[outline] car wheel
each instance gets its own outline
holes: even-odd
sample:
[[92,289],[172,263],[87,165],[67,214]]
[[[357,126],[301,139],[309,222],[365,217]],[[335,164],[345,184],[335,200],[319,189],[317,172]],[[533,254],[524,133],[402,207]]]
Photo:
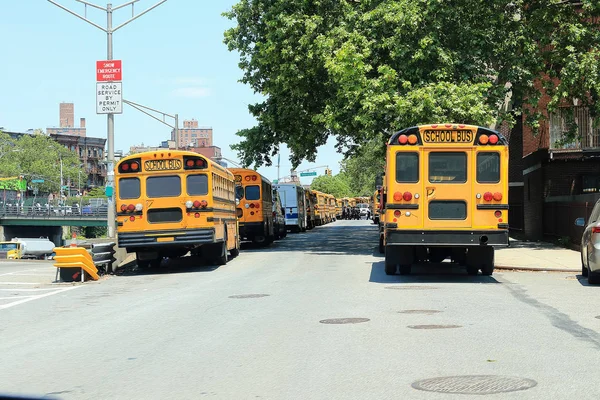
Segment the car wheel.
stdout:
[[591,284],[600,284],[600,274],[598,273],[592,273],[588,271],[588,283]]
[[581,256],[581,263],[582,273],[581,273],[583,277],[587,277],[588,275],[588,269],[587,269],[583,260],[583,253]]

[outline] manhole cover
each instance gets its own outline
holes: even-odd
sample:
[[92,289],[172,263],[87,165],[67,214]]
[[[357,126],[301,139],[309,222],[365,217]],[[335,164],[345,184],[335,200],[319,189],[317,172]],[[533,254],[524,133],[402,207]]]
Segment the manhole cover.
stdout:
[[235,295],[229,296],[229,298],[238,299],[254,298],[258,298],[270,296],[271,295],[265,294],[246,294],[242,295]]
[[408,328],[415,329],[446,329],[459,328],[463,326],[458,325],[410,325],[412,326],[408,326]]
[[319,321],[320,323],[327,324],[353,324],[367,322],[371,320],[368,318],[334,318],[332,319],[326,319]]
[[407,314],[424,314],[428,315],[442,312],[438,310],[401,310],[403,311],[398,311],[398,313]]
[[385,289],[400,290],[424,290],[437,289],[437,287],[425,286],[388,286],[390,287],[385,287]]
[[507,376],[481,375],[468,375],[464,376],[453,376],[432,378],[418,381],[413,383],[412,387],[419,390],[434,392],[458,394],[490,394],[510,392],[524,390],[532,388],[536,386],[537,382],[530,379]]
[[600,319],[600,315],[599,315],[594,318],[599,319]]

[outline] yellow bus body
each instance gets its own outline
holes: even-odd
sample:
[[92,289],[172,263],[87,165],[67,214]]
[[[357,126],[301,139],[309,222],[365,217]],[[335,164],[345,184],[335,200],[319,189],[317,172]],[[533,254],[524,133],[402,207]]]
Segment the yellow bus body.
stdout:
[[134,154],[120,160],[115,167],[116,200],[118,244],[129,252],[135,252],[140,266],[158,265],[163,257],[180,257],[189,252],[220,264],[227,262],[227,250],[234,256],[239,253],[239,236],[235,205],[235,190],[233,174],[200,154],[186,151],[161,150]]
[[255,242],[263,245],[267,245],[273,242],[275,238],[273,214],[272,185],[270,181],[256,171],[243,168],[229,168],[229,172],[233,173],[236,185],[236,194],[237,212],[240,234],[241,239]]
[[411,263],[424,261],[439,262],[448,257],[466,266],[470,274],[481,268],[483,274],[489,275],[493,269],[493,246],[508,246],[508,144],[501,134],[490,129],[469,125],[439,124],[414,127],[402,130],[391,137],[387,147],[385,184],[387,192],[385,215],[380,217],[385,220],[386,272],[394,270],[398,264],[401,272],[409,272]]

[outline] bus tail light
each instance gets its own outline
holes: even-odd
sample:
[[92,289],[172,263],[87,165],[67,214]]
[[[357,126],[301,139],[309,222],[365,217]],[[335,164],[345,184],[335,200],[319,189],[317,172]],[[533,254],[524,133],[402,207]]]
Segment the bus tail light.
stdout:
[[400,217],[401,215],[401,211],[399,210],[395,210],[394,213],[394,217]]
[[394,201],[398,201],[397,202],[402,200],[403,198],[403,194],[399,192],[395,192],[393,196]]
[[400,135],[398,139],[399,144],[405,145],[408,141],[408,137],[407,136],[403,134],[404,135]]
[[257,177],[253,175],[252,178],[251,176],[252,181],[256,181],[257,179]]
[[200,218],[200,213],[197,213],[197,211],[194,215],[195,218]]
[[130,216],[129,219],[132,223],[133,222],[135,221],[135,216]]
[[255,204],[254,203],[250,203],[249,207],[253,209],[254,207],[255,209]]
[[137,159],[134,159],[122,162],[118,167],[118,171],[121,173],[135,173],[139,172],[140,168],[141,159],[139,158],[135,158]]
[[244,179],[247,181],[250,181],[251,180],[250,176],[246,176]]
[[120,207],[120,209],[122,212],[126,212],[127,210],[127,206],[126,204],[122,204]]
[[[204,158],[197,156],[184,156],[183,160],[184,164],[184,168],[185,170],[196,169],[205,169],[208,167],[208,163]],[[161,157],[163,156],[161,153]]]
[[483,145],[486,145],[488,143],[489,139],[490,138],[486,135],[484,134],[479,137],[479,143]]
[[497,218],[501,218],[502,216],[502,212],[500,210],[496,210],[494,213],[494,216]]
[[493,195],[493,199],[496,201],[501,201],[503,196],[502,197],[502,193],[498,192],[495,192]]
[[405,201],[411,201],[412,199],[412,194],[409,192],[405,192],[402,197],[403,197],[404,202]]
[[255,203],[255,208],[259,209],[260,207],[260,203]]
[[200,201],[197,200],[193,202],[193,207],[197,209],[198,207],[199,209],[201,205]]
[[415,135],[409,135],[408,138],[408,143],[412,145],[416,144],[418,140],[417,136]]
[[490,202],[488,201],[492,201],[493,197],[492,193],[490,192],[485,192],[483,196],[484,200]]
[[208,204],[206,200],[202,200],[200,203],[200,205],[203,209],[207,207]]
[[497,135],[490,135],[489,138],[489,144],[494,145],[496,145],[498,143],[499,139]]
[[127,211],[129,212],[133,212],[135,210],[135,206],[133,204],[129,204],[127,207]]

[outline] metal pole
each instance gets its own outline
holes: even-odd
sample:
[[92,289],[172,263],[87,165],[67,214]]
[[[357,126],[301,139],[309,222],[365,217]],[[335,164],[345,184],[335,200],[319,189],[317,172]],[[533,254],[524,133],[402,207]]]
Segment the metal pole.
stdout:
[[175,114],[174,117],[175,121],[175,125],[174,129],[175,135],[176,149],[179,149],[179,137],[178,118],[178,114]]
[[63,189],[63,184],[64,186],[63,179],[63,166],[62,157],[63,156],[59,155],[60,163],[60,191],[59,189],[60,200],[62,203]]
[[[107,179],[107,188],[114,188],[114,114],[107,114]],[[108,198],[107,218],[108,238],[115,238],[115,219],[116,219],[114,203],[114,193],[112,193]],[[107,14],[107,60],[113,60],[112,13],[112,4],[108,3],[106,8]]]

